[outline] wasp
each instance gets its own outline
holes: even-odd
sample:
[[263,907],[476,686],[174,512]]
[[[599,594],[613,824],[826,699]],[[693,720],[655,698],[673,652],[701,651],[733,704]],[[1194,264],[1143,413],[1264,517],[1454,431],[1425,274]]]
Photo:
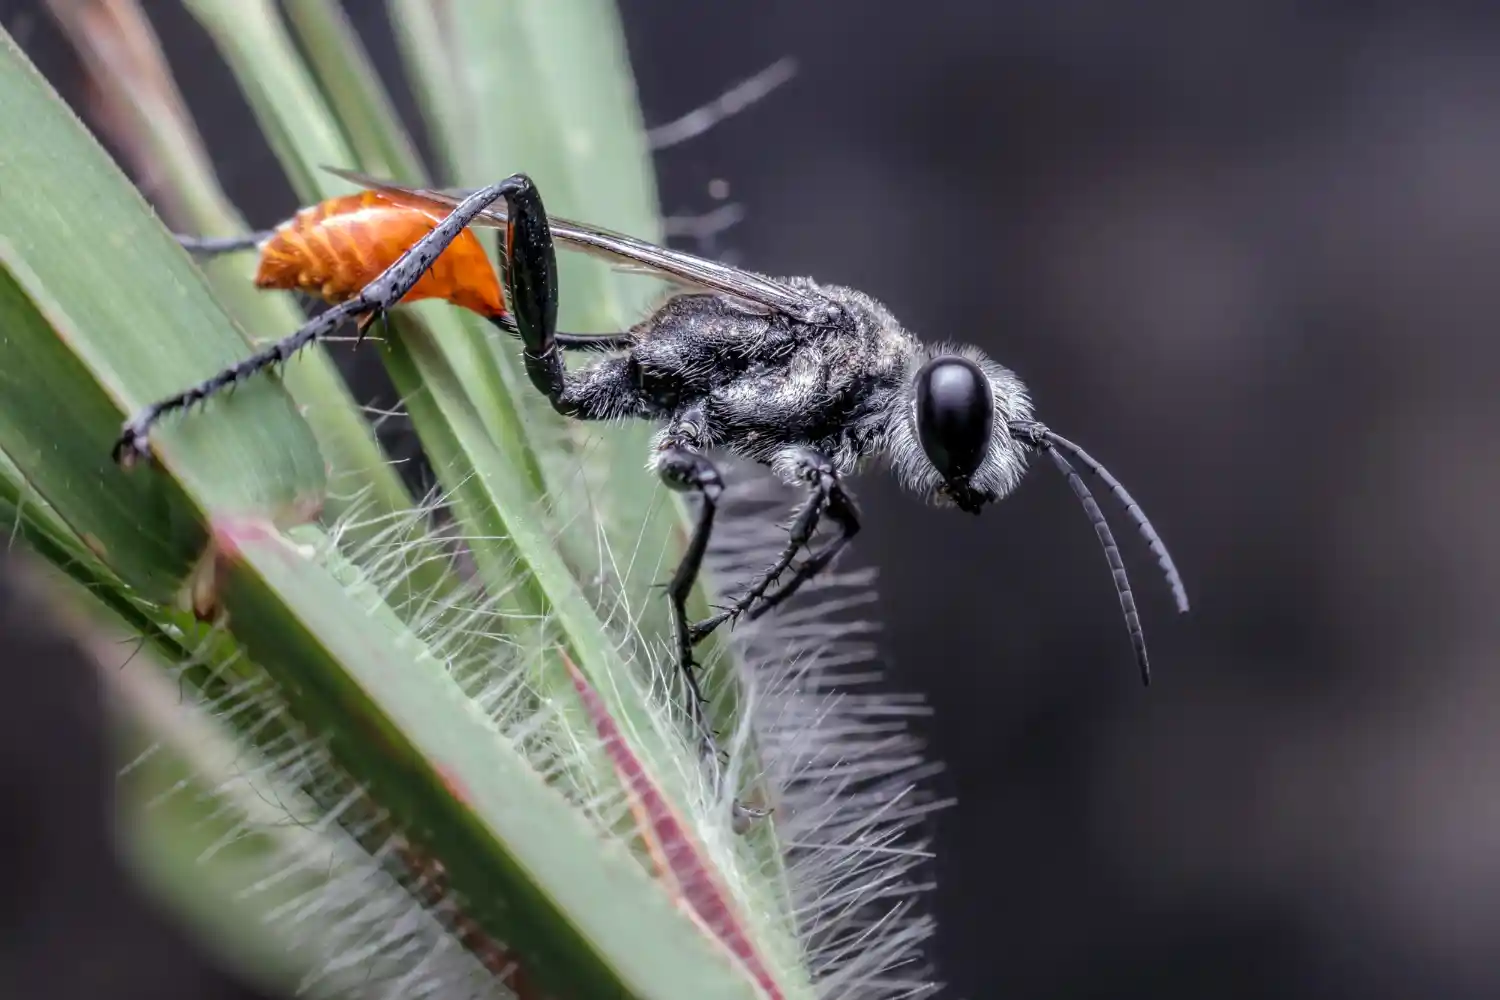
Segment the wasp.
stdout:
[[[559,414],[578,421],[650,420],[658,424],[647,463],[669,488],[697,496],[696,525],[668,586],[677,664],[690,687],[694,722],[704,722],[693,649],[725,622],[759,619],[832,564],[861,528],[861,515],[845,481],[871,461],[883,461],[905,487],[935,505],[978,515],[1016,489],[1031,457],[1043,452],[1065,477],[1093,525],[1111,570],[1143,684],[1151,677],[1139,613],[1118,545],[1092,492],[1073,462],[1078,461],[1118,499],[1155,556],[1181,612],[1189,610],[1182,580],[1161,538],[1124,486],[1078,445],[1034,419],[1028,391],[1015,373],[969,345],[924,342],[908,331],[886,307],[864,292],[803,277],[771,277],[547,214],[537,187],[524,172],[474,191],[428,190],[334,168],[363,191],[307,208],[272,232],[231,240],[182,240],[201,253],[258,248],[257,285],[309,292],[333,304],[290,335],[195,386],[146,408],[126,422],[113,454],[123,463],[149,455],[148,433],[158,420],[280,362],[352,319],[361,331],[400,302],[439,298],[473,311],[520,341],[528,380]],[[703,621],[689,621],[685,605],[707,551],[724,484],[714,452],[733,454],[764,465],[803,493],[780,556],[725,606]],[[557,244],[670,282],[673,294],[627,330],[613,334],[569,334],[558,329]],[[474,228],[496,228],[502,232],[499,277],[492,269]],[[605,355],[568,368],[563,355],[574,350]],[[813,535],[825,517],[837,530],[814,550]]]

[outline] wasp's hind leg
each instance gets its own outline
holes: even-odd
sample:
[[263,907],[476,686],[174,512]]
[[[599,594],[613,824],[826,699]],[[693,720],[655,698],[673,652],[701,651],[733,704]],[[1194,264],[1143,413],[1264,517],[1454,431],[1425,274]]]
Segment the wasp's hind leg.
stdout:
[[[306,346],[325,337],[350,320],[391,309],[407,295],[447,247],[481,212],[503,198],[507,203],[509,221],[505,235],[507,247],[520,250],[507,256],[507,281],[521,294],[520,303],[544,303],[541,309],[529,307],[516,310],[533,327],[539,321],[556,321],[556,269],[550,233],[538,192],[528,176],[520,173],[481,189],[464,199],[450,214],[352,298],[321,313],[288,336],[190,388],[145,407],[126,422],[112,452],[116,461],[127,465],[150,454],[148,433],[163,416],[198,403],[250,376],[285,361]],[[550,315],[544,306],[550,300]]]
[[631,334],[581,335],[557,332],[558,279],[555,249],[542,204],[534,188],[509,201],[508,223],[501,269],[510,308],[509,314],[495,319],[495,325],[522,340],[524,366],[529,379],[559,414],[582,420],[603,420],[643,415],[647,402],[632,376],[630,359],[615,357],[569,372],[562,357],[565,350],[620,351],[635,343]]
[[[682,558],[667,587],[671,609],[678,667],[687,683],[690,702],[690,719],[700,735],[703,756],[714,762],[724,759],[705,711],[707,702],[700,685],[693,653],[695,642],[687,616],[687,600],[697,579],[709,545],[719,501],[724,489],[723,480],[716,466],[700,452],[703,417],[702,411],[690,410],[678,418],[659,438],[653,456],[653,464],[664,483],[674,491],[696,491],[700,499],[697,521]],[[741,834],[771,813],[769,808],[749,805],[736,798],[730,804],[732,829]]]
[[[808,485],[810,493],[795,515],[787,544],[777,561],[755,580],[735,602],[718,614],[691,626],[691,641],[695,644],[708,636],[720,625],[744,615],[755,620],[790,598],[803,584],[823,571],[849,543],[861,526],[857,507],[839,479],[832,463],[827,457],[811,448],[790,448],[778,457],[778,464],[789,466],[792,476]],[[808,545],[824,512],[839,527],[839,534],[798,566],[791,567],[796,554]],[[777,590],[767,593],[789,567],[792,577]]]

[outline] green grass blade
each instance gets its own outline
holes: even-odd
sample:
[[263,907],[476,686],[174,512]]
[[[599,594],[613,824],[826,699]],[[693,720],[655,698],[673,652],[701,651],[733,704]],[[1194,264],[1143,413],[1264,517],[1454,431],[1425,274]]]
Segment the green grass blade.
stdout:
[[[300,199],[309,203],[355,190],[346,182],[320,168],[330,166],[365,166],[348,144],[311,71],[304,65],[274,6],[266,0],[182,0],[208,32],[226,60]],[[524,422],[512,404],[505,373],[500,370],[488,342],[499,335],[476,317],[460,317],[453,308],[441,303],[420,303],[400,309],[393,321],[400,331],[424,325],[437,334],[492,435],[506,445],[502,455],[515,474],[531,482],[540,497],[542,476]]]
[[[398,342],[384,355],[399,392],[406,397],[415,424],[427,447],[455,444],[436,465],[446,488],[454,497],[479,499],[454,505],[465,525],[489,594],[507,594],[523,603],[507,610],[533,615],[550,614],[559,634],[593,682],[619,699],[611,705],[642,739],[655,739],[648,699],[650,679],[643,685],[622,683],[633,667],[616,652],[621,638],[606,631],[597,614],[583,600],[569,565],[552,558],[559,539],[556,528],[547,528],[538,493],[528,489],[509,451],[528,452],[526,443],[508,434],[497,437],[495,424],[483,421],[486,404],[508,404],[508,395],[489,400],[465,381],[467,357],[451,350],[452,343],[434,321],[426,328],[403,329]],[[278,55],[268,58],[263,47],[244,51],[229,60],[238,73],[249,73],[253,62],[266,59],[272,78],[245,85],[247,97],[264,105],[264,115],[276,116],[291,151],[306,162],[318,149],[298,150],[295,140],[303,117],[328,115],[305,70],[292,72],[284,33],[272,22],[248,31],[231,30],[247,16],[273,21],[272,11],[259,4],[231,7],[213,0],[190,0],[189,5],[223,47],[240,46],[243,39],[253,39],[257,46],[277,46]],[[563,533],[563,542],[582,539],[571,551],[593,547],[591,534]],[[453,423],[478,413],[482,427],[453,428]],[[534,443],[540,421],[527,414],[525,433]],[[331,78],[350,72],[346,67],[325,66],[321,75]],[[547,498],[554,504],[568,493],[556,487]],[[529,389],[521,398],[525,406],[540,402]],[[542,402],[548,422],[560,419]],[[649,607],[664,615],[658,600]],[[678,795],[689,796],[688,788],[678,787]],[[514,353],[504,359],[514,366]],[[381,126],[399,128],[393,121]]]
[[354,191],[355,187],[319,169],[324,165],[342,165],[354,162],[354,155],[340,125],[326,110],[319,88],[294,46],[274,5],[266,0],[182,0],[185,5],[211,37],[242,90],[259,125],[298,196],[308,202]]
[[6,453],[0,451],[0,531],[5,531],[4,544],[11,546],[22,538],[34,545],[48,546],[48,558],[54,565],[69,566],[75,562],[85,563],[90,574],[106,572],[97,558],[50,504],[34,490],[20,469]]
[[[616,0],[508,0],[515,26],[511,56],[501,64],[526,69],[529,80],[512,79],[511,90],[528,98],[513,113],[526,116],[526,103],[544,102],[545,114],[530,117],[548,130],[545,139],[557,153],[557,169],[568,202],[558,212],[659,243],[663,238],[654,171]],[[693,518],[685,503],[640,471],[654,428],[639,424],[604,428],[573,426],[576,437],[596,440],[590,451],[600,456],[597,480],[607,484],[608,506],[596,512],[616,547],[632,539],[642,552],[675,561],[684,546]],[[592,328],[616,329],[639,316],[660,288],[640,278],[584,262],[599,282],[578,321]],[[732,651],[716,636],[701,647],[705,689],[712,697],[712,723],[723,732],[735,731],[739,696]],[[628,593],[645,594],[659,572],[656,559],[642,559],[623,583]],[[690,608],[694,618],[707,617],[716,587],[705,571]],[[668,623],[663,602],[642,602],[648,624],[664,635]],[[460,0],[456,5],[466,25],[481,19],[484,2]],[[479,36],[466,30],[463,37],[470,45]],[[471,49],[471,58],[481,60],[482,52]],[[497,146],[505,134],[497,131]]]
[[[127,475],[113,464],[109,453],[121,421],[139,407],[239,358],[245,346],[197,271],[137,194],[6,37],[0,71],[0,191],[25,191],[28,196],[0,198],[0,312],[7,334],[0,342],[0,447],[37,493],[110,568],[155,599],[167,598],[202,547],[202,532],[182,489],[154,477]],[[213,407],[192,421],[168,421],[154,438],[162,462],[179,473],[188,489],[205,500],[275,511],[322,494],[324,469],[314,440],[283,389],[269,377],[236,393],[232,415]],[[250,489],[224,490],[222,476],[253,477]]]
[[[655,178],[615,0],[514,0],[538,88],[545,96],[549,129],[561,135],[562,167],[568,173],[570,210],[594,223],[660,242],[662,234]],[[638,309],[648,288],[638,279],[608,271],[612,300],[604,304],[610,314]]]
[[[184,229],[198,234],[225,235],[244,232],[247,227],[220,187],[148,20],[135,0],[120,0],[104,8],[55,2],[51,8],[109,100],[102,116],[135,164],[138,175],[156,179],[156,199]],[[392,525],[415,520],[414,502],[396,471],[377,445],[371,428],[326,352],[315,346],[282,371],[282,378],[312,428],[328,466],[329,488],[322,511],[324,523],[337,524],[347,544],[375,547],[386,542]],[[258,290],[252,283],[255,254],[235,254],[198,261],[226,308],[255,334],[256,342],[278,339],[306,319],[289,294]],[[404,586],[408,592],[428,595],[455,594],[462,582],[444,566],[430,560],[410,566]]]
[[226,606],[232,609],[258,659],[303,679],[291,696],[308,719],[322,716],[340,757],[356,773],[380,777],[380,802],[397,817],[422,824],[423,844],[439,858],[453,885],[461,888],[467,913],[526,959],[525,970],[567,997],[751,997],[755,994],[657,887],[634,857],[604,847],[583,818],[502,740],[489,721],[394,618],[380,616],[380,605],[366,608],[287,539],[250,530],[235,537],[238,555],[224,581]]
[[[49,0],[49,8],[82,59],[105,105],[99,113],[141,177],[151,178],[151,197],[172,224],[193,234],[222,236],[244,233],[248,227],[222,191],[150,24],[138,3],[128,0],[104,6]],[[324,514],[335,519],[357,506],[364,520],[375,521],[412,507],[412,500],[393,468],[386,463],[368,424],[328,356],[315,348],[283,373],[283,380],[311,425],[329,469],[332,490]],[[228,310],[259,344],[284,335],[304,320],[289,294],[256,291],[251,282],[254,270],[252,253],[205,260],[202,267]]]
[[[654,174],[614,0],[566,0],[562,2],[513,1],[495,6],[462,1],[453,6],[465,27],[459,42],[480,88],[497,76],[492,88],[511,96],[474,150],[469,170],[505,171],[505,163],[520,163],[537,178],[553,212],[660,242],[662,233]],[[619,585],[635,599],[642,630],[666,638],[669,622],[664,601],[650,599],[652,585],[664,577],[684,547],[683,509],[678,499],[642,470],[654,427],[639,423],[620,426],[567,426],[575,458],[591,483],[592,511],[614,552],[639,552]],[[644,313],[650,297],[660,293],[659,283],[620,273],[579,255],[563,254],[564,323],[586,332],[624,329]],[[693,616],[706,617],[707,603],[699,586]],[[704,647],[704,662],[714,662],[715,646]],[[485,58],[492,46],[502,47],[498,57]]]
[[[435,466],[446,481],[455,483],[453,502],[475,537],[470,544],[481,573],[495,590],[509,580],[505,559],[512,549],[528,572],[524,587],[532,593],[530,610],[549,613],[558,633],[593,684],[610,689],[611,711],[642,734],[651,733],[653,713],[646,707],[646,693],[625,681],[634,668],[622,660],[613,637],[608,633],[565,564],[543,522],[538,519],[525,494],[505,475],[497,473],[495,450],[472,411],[454,389],[455,376],[431,341],[424,338],[406,338],[388,347],[401,388],[430,431],[423,441]],[[492,549],[488,539],[506,538],[506,550]]]
[[[591,513],[577,502],[582,479],[574,463],[559,463],[554,456],[571,448],[566,427],[532,389],[522,369],[516,342],[496,336],[495,331],[476,317],[442,305],[428,304],[420,315],[424,323],[438,334],[464,389],[500,446],[498,454],[526,472],[537,497],[546,496],[549,508],[558,508],[561,524],[592,520]],[[365,146],[410,148],[410,142],[380,81],[370,72],[368,56],[338,9],[325,0],[303,0],[289,8],[291,26],[309,53],[309,70],[329,104],[328,113],[348,136],[365,136]],[[585,579],[597,578],[602,568],[599,544],[589,532],[557,531],[557,536],[572,569]],[[418,181],[423,175],[418,165],[409,162],[393,170],[387,156],[368,157],[355,145],[350,147],[359,167],[369,172]],[[403,335],[423,335],[409,315],[398,314],[397,324]],[[612,514],[629,524],[632,511],[626,509]],[[296,135],[296,120],[288,118],[286,133]],[[204,3],[199,9],[223,12],[223,8]],[[245,54],[247,63],[261,57],[253,52]],[[312,102],[298,101],[297,107],[308,108]],[[279,37],[275,31],[264,31],[265,37]],[[282,100],[279,106],[288,108],[293,102]]]
[[[494,446],[477,435],[463,437],[465,448],[484,448],[483,461],[469,456],[440,466],[448,490],[459,491],[474,475],[487,484],[506,483],[507,499],[492,492],[483,513],[471,510],[470,534],[482,539],[477,547],[491,556],[482,562],[492,594],[511,589],[513,573],[501,574],[501,566],[520,566],[533,575],[550,611],[571,606],[563,627],[576,657],[598,685],[603,675],[628,670],[613,652],[615,645],[592,612],[586,613],[571,602],[577,586],[568,568],[547,561],[554,547],[555,530],[537,537],[526,551],[517,540],[542,516],[537,493],[523,489],[525,482],[508,450],[528,451],[516,435],[496,436],[494,424],[486,426]],[[305,166],[313,156],[326,155],[314,141],[305,150],[296,143],[304,121],[311,118],[330,120],[307,70],[293,70],[290,45],[268,6],[257,3],[228,5],[214,0],[187,0],[224,49],[237,52],[228,60],[238,76],[250,74],[257,60],[266,76],[244,84],[252,105],[259,104],[265,117],[276,117],[289,152]],[[401,340],[422,344],[437,363],[424,372],[406,364],[407,352],[393,349],[385,353],[400,392],[440,401],[437,409],[411,404],[416,425],[424,440],[453,438],[446,421],[465,413],[485,413],[485,403],[507,404],[507,394],[491,400],[464,383],[468,357],[451,353],[451,343],[434,321],[431,329],[403,330]],[[642,694],[625,714],[643,718]],[[311,130],[316,137],[336,131],[329,126]],[[522,399],[534,404],[537,394],[529,391]],[[495,533],[496,516],[507,531]],[[337,67],[327,67],[325,76],[337,75]],[[247,18],[257,26],[245,28]],[[548,408],[549,419],[559,420]]]
[[[273,146],[299,197],[310,202],[349,191],[347,183],[320,168],[324,165],[351,164],[365,168],[343,138],[344,128],[333,115],[311,70],[302,61],[274,6],[261,0],[185,0],[185,5],[215,41],[262,126],[280,138]],[[433,338],[460,376],[460,390],[475,407],[497,444],[498,467],[519,484],[527,484],[533,501],[540,499],[540,473],[523,424],[514,409],[485,339],[495,334],[476,318],[460,317],[457,310],[440,303],[423,303],[398,309],[391,322],[397,337]],[[357,72],[347,66],[323,66],[322,79],[350,81]],[[387,107],[385,100],[366,101],[365,110]],[[505,538],[490,540],[491,547],[506,548]],[[415,427],[420,435],[427,433],[419,423]],[[356,82],[345,82],[344,89],[356,87]],[[512,551],[508,562],[519,561]]]
[[[469,377],[470,395],[480,406],[497,406],[507,413],[504,421],[487,420],[493,434],[505,442],[504,451],[526,456],[529,472],[538,488],[558,510],[561,524],[592,521],[598,516],[579,500],[590,487],[597,493],[600,485],[581,475],[571,430],[533,390],[519,361],[519,345],[509,338],[496,338],[473,318],[449,309],[440,315],[471,330],[471,343],[487,352],[487,357],[468,359],[475,371],[485,376],[485,384],[477,387]],[[391,136],[393,142],[410,143],[379,80],[368,72],[369,61],[358,41],[345,31],[340,44],[328,44],[323,38],[332,32],[315,30],[312,17],[298,18],[294,7],[291,23],[309,52],[311,68],[339,115],[341,127],[351,135]],[[588,580],[601,572],[600,547],[588,532],[561,532],[559,542],[575,571]],[[420,169],[389,169],[384,158],[359,164],[368,171],[410,181],[423,179]],[[337,102],[333,95],[355,91],[369,93],[368,100]],[[636,524],[628,507],[613,514],[634,530]],[[306,0],[306,6],[326,13],[331,7],[325,0]],[[483,232],[478,235],[493,248],[492,234]],[[459,363],[454,370],[464,373],[468,367]]]
[[[324,115],[307,71],[295,72],[288,66],[291,56],[285,36],[274,26],[273,13],[259,4],[234,4],[232,20],[229,6],[209,0],[190,0],[189,5],[226,49],[241,45],[241,38],[253,40],[257,49],[242,51],[228,60],[238,75],[250,73],[251,60],[268,60],[272,83],[262,79],[245,89],[253,104],[260,102],[267,117],[274,115],[282,124],[277,129],[287,140],[290,152],[305,166],[313,156],[323,155],[315,142],[308,150],[297,146],[303,120]],[[505,437],[488,454],[486,463],[468,462],[467,467],[481,469],[487,480],[515,482],[515,475],[501,477],[507,465],[506,447],[522,448],[516,437]],[[453,377],[438,383],[449,391],[463,392],[464,359],[447,356],[442,369]],[[432,383],[410,378],[411,369],[394,373],[403,394],[420,390],[430,394],[440,392]],[[403,335],[446,354],[447,343],[437,329],[426,333],[414,330]],[[550,597],[556,589],[572,590],[573,582],[567,573],[552,579],[538,572]],[[525,514],[513,509],[503,518],[515,526],[526,518],[535,519],[540,515],[534,502]],[[325,65],[323,76],[332,79],[353,71]],[[607,641],[591,637],[587,643],[600,651],[610,645]],[[585,664],[593,664],[597,658],[580,649],[575,651]],[[512,562],[517,556],[536,573],[531,558],[510,552]],[[600,636],[597,619],[588,626],[577,626]],[[243,30],[246,16],[258,25],[252,30]],[[477,411],[475,393],[462,393]],[[315,135],[325,135],[333,129],[322,128],[311,131]],[[392,352],[386,354],[400,362],[403,352]],[[516,503],[536,498],[515,494]],[[536,393],[528,392],[523,399],[534,403]],[[532,550],[534,555],[552,547],[547,545]],[[455,398],[456,413],[466,408]],[[273,60],[267,53],[273,46],[278,53]],[[386,129],[398,128],[395,122],[384,122]],[[549,409],[547,416],[554,422],[558,419]],[[451,489],[456,487],[457,480],[448,480]],[[582,632],[572,637],[583,642]],[[492,565],[500,565],[498,556]]]
[[[277,119],[287,155],[306,168],[313,157],[324,156],[335,162],[347,162],[352,153],[345,148],[334,157],[315,140],[304,149],[298,141],[308,120],[333,121],[306,69],[291,67],[295,54],[269,6],[257,3],[229,5],[215,0],[188,0],[188,4],[225,50],[253,105],[260,105],[264,117]],[[494,518],[476,513],[469,533],[481,539],[476,547],[488,557],[481,562],[491,594],[512,591],[516,576],[509,567],[519,566],[535,580],[536,597],[523,608],[537,615],[555,607],[559,594],[570,594],[576,585],[566,567],[552,574],[534,563],[553,549],[550,540],[523,551],[512,532],[530,530],[530,523],[543,517],[533,480],[519,467],[513,453],[529,454],[524,432],[512,416],[499,436],[493,423],[486,427],[491,442],[472,437],[469,443],[487,448],[484,461],[449,462],[440,467],[448,491],[460,491],[473,474],[488,483],[505,483],[510,497],[499,519],[509,531],[493,532]],[[402,365],[406,354],[396,349],[385,353],[402,396],[417,393],[442,401],[438,409],[414,405],[411,411],[423,440],[449,436],[443,421],[449,414],[493,412],[496,405],[508,405],[508,393],[475,393],[465,379],[470,356],[454,355],[441,323],[453,321],[451,307],[439,306],[448,312],[432,317],[431,330],[416,325],[402,330],[399,339],[423,344],[441,359],[440,369],[450,377],[428,381],[412,368]],[[569,636],[576,655],[589,671],[604,671],[606,661],[623,670],[596,616],[589,623],[575,616]],[[315,138],[335,132],[332,124],[307,131]],[[429,413],[439,422],[427,423]],[[247,30],[247,19],[256,25]]]
[[[472,187],[523,169],[537,181],[550,211],[656,240],[661,234],[654,176],[617,10],[612,0],[458,0],[437,6],[418,0],[387,0],[414,89],[431,105],[445,101],[442,114],[429,119],[435,142],[456,171],[450,180]],[[527,392],[520,402],[530,424],[549,429],[570,448],[543,453],[554,482],[576,476],[580,484],[557,498],[565,520],[594,524],[606,545],[595,554],[580,539],[564,549],[584,579],[612,576],[621,562],[618,585],[643,641],[671,649],[670,613],[657,584],[668,576],[682,553],[693,517],[689,508],[642,469],[653,428],[645,424],[610,425],[562,423],[536,394]],[[637,316],[654,284],[613,271],[578,254],[561,254],[561,322],[583,330],[620,330]],[[740,726],[742,666],[722,630],[699,647],[700,683],[709,699],[709,723],[720,732],[733,733]],[[791,888],[773,818],[749,833],[746,845],[773,909],[791,912]],[[716,587],[706,571],[689,600],[692,618],[708,617]],[[753,736],[741,750],[745,775],[760,773]]]
[[[447,110],[430,120],[436,145],[453,165],[451,181],[474,187],[522,168],[537,181],[551,213],[585,219],[651,239],[661,237],[654,178],[614,4],[599,0],[460,0],[436,6],[421,0],[387,0],[415,92]],[[519,401],[527,420],[567,447],[543,452],[553,471],[548,481],[576,484],[552,491],[566,521],[597,524],[611,552],[624,562],[618,587],[628,597],[641,634],[665,646],[670,617],[656,585],[668,575],[684,547],[689,517],[685,505],[643,470],[652,428],[643,424],[612,426],[563,422],[526,386]],[[637,316],[652,283],[617,274],[580,254],[561,254],[561,323],[583,332],[620,330]],[[738,694],[731,650],[716,636],[700,647],[715,725],[723,731],[734,731]],[[584,578],[613,573],[597,552],[575,543],[567,551]],[[706,575],[691,599],[690,612],[697,619],[710,613]]]
[[461,125],[470,113],[463,103],[464,93],[455,91],[453,68],[443,42],[451,16],[450,7],[416,0],[387,0],[387,10],[408,80],[421,111],[427,139],[438,161],[434,166],[438,176],[447,181],[461,175],[461,156],[453,140],[463,132]]
[[[328,953],[338,950],[326,925],[286,927],[275,919],[275,910],[320,891],[343,860],[364,854],[339,828],[286,821],[289,816],[316,815],[315,807],[298,799],[295,791],[263,780],[273,768],[225,724],[189,701],[155,656],[156,649],[141,650],[124,642],[99,657],[99,673],[120,720],[116,759],[124,762],[117,784],[122,846],[133,867],[151,889],[185,914],[195,936],[269,989],[289,993],[302,981],[317,977]],[[348,970],[328,985],[357,988],[361,972]],[[101,615],[94,631],[110,633]],[[258,882],[270,884],[260,891],[246,891]],[[86,600],[74,600],[73,607],[89,607]]]
[[[539,180],[552,211],[659,241],[661,229],[653,169],[615,0],[512,0],[493,4],[478,0],[456,0],[449,7],[461,29],[448,42],[469,59],[465,64],[481,94],[501,94],[495,108],[484,102],[489,126],[483,138],[453,137],[453,146],[468,144],[471,170],[501,177],[518,157]],[[692,522],[690,508],[641,470],[653,427],[641,424],[609,427],[571,425],[570,432],[592,455],[594,494],[608,499],[594,513],[614,551],[641,552],[622,585],[640,611],[642,631],[665,637],[670,624],[665,604],[651,587],[679,558]],[[653,284],[580,259],[563,277],[564,303],[578,302],[575,320],[583,329],[617,329],[639,315]],[[719,633],[699,648],[703,686],[711,701],[710,721],[721,733],[737,730],[741,703],[737,657]],[[764,871],[781,871],[781,858],[772,823],[765,823],[751,839]],[[705,572],[689,603],[693,618],[708,617],[717,587]],[[409,3],[392,0],[412,18]],[[755,756],[753,741],[743,752]]]
[[286,0],[285,9],[291,28],[307,54],[307,64],[315,76],[328,103],[342,127],[361,168],[377,176],[419,178],[425,173],[418,152],[404,129],[386,127],[384,123],[398,121],[395,109],[355,29],[336,0]]
[[[507,443],[492,451],[484,439],[454,426],[472,414],[454,377],[457,370],[433,349],[440,341],[415,330],[387,351],[384,358],[421,431],[429,453],[440,452],[437,465],[454,496],[454,508],[476,541],[471,544],[492,594],[504,589],[521,602],[517,609],[529,614],[548,612],[575,600],[577,588],[567,574],[569,567],[582,579],[595,579],[605,568],[603,561],[632,543],[645,553],[628,571],[625,592],[635,601],[626,635],[638,629],[641,607],[665,626],[665,607],[659,600],[646,600],[648,588],[664,571],[656,556],[670,539],[647,524],[642,543],[643,514],[630,502],[620,503],[614,482],[581,474],[577,461],[549,461],[547,505],[561,508],[559,519],[573,527],[533,541],[530,548],[516,541],[532,521],[545,521],[544,514],[530,498],[513,490],[496,491],[491,473]],[[553,455],[576,427],[560,420],[518,372],[516,344],[501,341],[498,361],[521,386],[519,399],[533,448]],[[362,87],[381,91],[381,84],[360,71],[367,62],[355,39],[339,46],[307,44],[318,79],[338,81],[340,89]],[[342,121],[346,132],[405,134],[382,94],[346,111]],[[612,643],[600,641],[597,614],[554,617],[584,663],[593,664]],[[649,428],[633,427],[621,433],[633,439],[627,459],[631,483],[647,482],[646,501],[655,499],[654,485],[639,469]],[[526,579],[514,580],[515,549],[521,549],[521,561],[548,583],[542,594]],[[558,545],[567,561],[552,572],[537,566]],[[604,545],[589,528],[596,520],[606,522]],[[644,719],[637,698],[618,708]],[[576,502],[591,491],[598,504]],[[641,218],[654,220],[654,209],[648,205]],[[364,116],[358,124],[348,121],[349,113]],[[497,546],[490,540],[502,535],[508,542]],[[649,191],[646,177],[636,187]],[[626,669],[618,660],[611,671]]]
[[[156,439],[162,464],[122,473],[108,460],[108,446],[123,413],[173,387],[186,368],[214,367],[240,340],[198,273],[119,173],[6,37],[0,45],[0,129],[26,129],[4,143],[0,189],[32,191],[34,197],[0,202],[1,313],[6,327],[0,370],[10,374],[0,395],[0,448],[63,520],[112,568],[164,595],[185,563],[202,550],[208,523],[223,559],[215,589],[235,638],[272,675],[297,721],[329,739],[338,763],[390,813],[393,826],[438,859],[476,924],[513,946],[543,985],[563,997],[752,998],[754,989],[621,845],[609,845],[575,806],[544,781],[446,671],[442,662],[373,591],[357,592],[318,528],[299,529],[295,546],[270,519],[321,486],[322,469],[312,435],[274,379],[260,379],[193,420],[173,422]],[[82,269],[92,281],[66,280]]]

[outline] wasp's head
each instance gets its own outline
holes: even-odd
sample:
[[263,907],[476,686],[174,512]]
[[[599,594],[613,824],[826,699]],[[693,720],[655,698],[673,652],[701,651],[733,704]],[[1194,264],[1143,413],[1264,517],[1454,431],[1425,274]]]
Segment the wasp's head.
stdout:
[[1027,452],[1045,452],[1064,476],[1083,505],[1108,556],[1143,682],[1150,683],[1149,661],[1133,598],[1113,534],[1087,484],[1071,460],[1077,460],[1106,485],[1133,519],[1152,550],[1172,590],[1180,612],[1188,611],[1188,599],[1179,574],[1159,536],[1124,487],[1081,447],[1031,419],[1030,404],[1023,384],[1009,371],[973,349],[914,350],[910,363],[910,405],[888,425],[887,444],[895,470],[907,486],[924,494],[929,500],[976,514],[1011,491],[1023,476]]
[[906,484],[932,502],[973,513],[1008,494],[1018,482],[1025,468],[1025,450],[1008,432],[1007,421],[1029,419],[1030,406],[1024,387],[1011,372],[970,348],[947,348],[925,352],[913,362],[908,403],[892,436],[892,462]]

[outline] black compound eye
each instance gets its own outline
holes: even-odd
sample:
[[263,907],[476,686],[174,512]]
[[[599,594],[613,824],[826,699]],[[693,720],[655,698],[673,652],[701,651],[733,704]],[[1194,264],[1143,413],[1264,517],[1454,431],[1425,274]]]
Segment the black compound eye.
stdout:
[[916,416],[919,439],[924,451],[939,473],[947,480],[967,478],[980,467],[988,450],[994,416],[991,388],[987,379],[977,365],[964,358],[947,355],[931,360],[918,372],[916,390]]

